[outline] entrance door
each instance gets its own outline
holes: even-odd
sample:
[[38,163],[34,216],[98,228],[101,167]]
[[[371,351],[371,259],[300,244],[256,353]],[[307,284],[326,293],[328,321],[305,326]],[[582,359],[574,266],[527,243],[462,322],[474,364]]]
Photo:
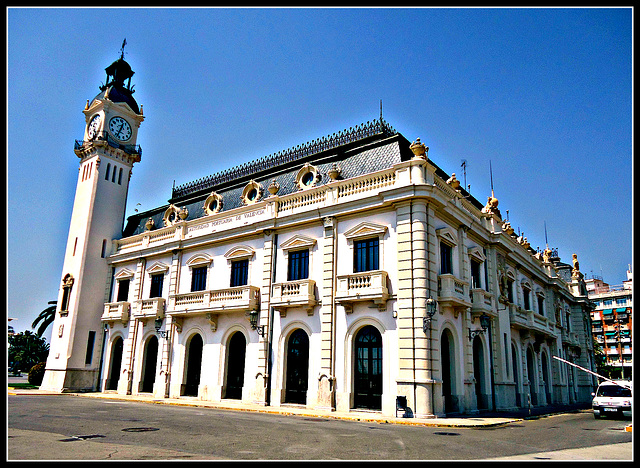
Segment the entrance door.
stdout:
[[485,367],[484,352],[481,339],[476,335],[473,342],[473,362],[475,382],[475,388],[477,403],[477,409],[488,409],[488,399],[484,392],[485,384]]
[[109,378],[106,383],[106,390],[117,390],[118,382],[119,378],[122,359],[123,349],[123,340],[121,337],[117,337],[114,341],[112,346],[111,361],[111,366],[110,371]]
[[308,369],[309,347],[309,340],[306,332],[301,329],[296,329],[291,335],[288,341],[286,364],[287,368],[286,383],[285,402],[306,404],[306,397],[308,385]]
[[529,347],[526,352],[527,369],[529,384],[529,391],[532,405],[537,405],[537,383],[534,366],[535,365],[533,353]]
[[442,376],[442,389],[444,404],[444,409],[445,413],[451,413],[457,410],[454,397],[455,385],[455,375],[453,341],[451,334],[447,329],[442,333],[441,342],[441,354]]
[[143,368],[143,373],[142,392],[150,393],[153,392],[153,387],[155,382],[156,372],[156,367],[158,347],[158,338],[154,336],[148,340],[146,347]]
[[356,334],[355,345],[354,386],[354,407],[378,410],[381,410],[382,392],[382,339],[380,334],[376,328],[372,326],[366,326]]
[[242,399],[242,390],[244,382],[245,355],[246,347],[246,340],[243,333],[239,332],[235,332],[232,336],[229,342],[229,348],[227,362],[227,381],[226,385],[225,398],[232,399]]
[[201,366],[202,362],[203,340],[199,334],[195,334],[190,340],[186,360],[187,367],[186,372],[186,379],[183,394],[185,396],[198,396],[198,387],[200,383]]

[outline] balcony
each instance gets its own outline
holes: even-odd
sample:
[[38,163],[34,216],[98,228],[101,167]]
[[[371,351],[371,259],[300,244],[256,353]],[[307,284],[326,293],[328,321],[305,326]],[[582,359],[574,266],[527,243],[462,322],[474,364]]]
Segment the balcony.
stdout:
[[456,316],[459,312],[473,306],[469,300],[468,283],[455,277],[453,274],[442,274],[438,276],[438,304],[441,306],[445,306],[452,307]]
[[380,270],[375,270],[364,272],[337,276],[337,289],[335,299],[336,302],[344,306],[346,314],[353,313],[353,302],[369,301],[373,301],[381,312],[386,310],[386,303],[389,297],[389,292],[387,286],[387,272]]
[[472,303],[471,308],[472,314],[480,314],[485,313],[489,315],[494,315],[493,302],[493,295],[483,289],[477,288],[471,289],[471,301]]
[[160,319],[164,318],[165,312],[165,299],[160,297],[158,298],[154,298],[134,301],[132,309],[133,317],[136,319]]
[[311,317],[317,302],[315,294],[315,281],[308,279],[299,280],[273,284],[272,290],[271,305],[277,310],[279,310],[282,317],[286,316],[286,312],[288,308],[304,308]]
[[104,309],[103,314],[100,321],[108,323],[112,326],[114,322],[122,322],[123,324],[127,323],[129,319],[130,303],[128,302],[115,302],[111,303],[104,303]]
[[509,304],[509,312],[510,322],[512,327],[518,329],[528,329],[531,327],[532,319],[531,315],[532,311],[525,310],[518,306],[514,304]]
[[133,155],[139,163],[142,155],[142,150],[140,145],[128,145],[122,144],[112,138],[106,131],[103,131],[98,133],[94,139],[89,141],[75,140],[74,147],[74,152],[79,156],[92,145],[99,146],[103,146],[106,144],[112,147],[123,151],[129,155]]
[[207,290],[180,294],[170,295],[168,301],[167,314],[174,316],[180,316],[184,317],[197,315],[239,312],[249,312],[253,310],[258,310],[260,302],[260,288],[253,286],[242,286],[216,290]]

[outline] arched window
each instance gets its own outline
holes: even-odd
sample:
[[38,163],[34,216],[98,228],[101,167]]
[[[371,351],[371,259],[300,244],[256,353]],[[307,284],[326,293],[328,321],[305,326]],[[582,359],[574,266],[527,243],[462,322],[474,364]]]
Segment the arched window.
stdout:
[[109,180],[109,178],[110,170],[111,166],[109,162],[107,165],[105,176],[105,180]]
[[123,170],[121,167],[119,170],[118,181],[118,185],[121,185],[122,180]]
[[286,386],[285,401],[291,403],[306,404],[306,395],[308,387],[309,344],[309,339],[307,333],[301,329],[297,329],[291,335],[288,341],[286,357]]
[[375,327],[368,325],[361,329],[357,334],[355,340],[354,387],[354,406],[357,408],[364,408],[376,410],[380,410],[382,403],[382,338],[379,332]]

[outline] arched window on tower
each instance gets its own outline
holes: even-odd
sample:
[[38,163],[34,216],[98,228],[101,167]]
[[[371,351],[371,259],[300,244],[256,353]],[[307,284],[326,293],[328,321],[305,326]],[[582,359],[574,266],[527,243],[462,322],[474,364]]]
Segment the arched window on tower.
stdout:
[[123,173],[123,169],[121,167],[119,170],[118,181],[118,185],[121,185]]
[[105,180],[109,180],[110,168],[111,166],[109,162],[107,165],[105,177]]

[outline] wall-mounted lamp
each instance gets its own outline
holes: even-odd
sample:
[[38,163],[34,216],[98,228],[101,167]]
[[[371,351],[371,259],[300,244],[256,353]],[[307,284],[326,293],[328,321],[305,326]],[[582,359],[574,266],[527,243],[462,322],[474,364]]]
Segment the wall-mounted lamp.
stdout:
[[479,329],[473,330],[469,329],[469,339],[471,340],[476,336],[477,336],[482,333],[486,332],[490,324],[490,317],[484,313],[479,317],[480,319],[481,329]]
[[157,334],[162,338],[166,338],[167,336],[167,332],[162,330],[161,330],[163,319],[159,318],[155,318],[155,329]]
[[263,325],[258,326],[259,313],[257,310],[253,310],[249,312],[249,318],[251,326],[252,329],[257,331],[260,336],[264,338],[265,334],[265,326]]
[[423,318],[423,331],[426,335],[429,329],[429,325],[432,319],[436,312],[437,308],[437,301],[431,297],[429,297],[426,302],[426,308],[425,315]]

